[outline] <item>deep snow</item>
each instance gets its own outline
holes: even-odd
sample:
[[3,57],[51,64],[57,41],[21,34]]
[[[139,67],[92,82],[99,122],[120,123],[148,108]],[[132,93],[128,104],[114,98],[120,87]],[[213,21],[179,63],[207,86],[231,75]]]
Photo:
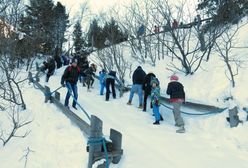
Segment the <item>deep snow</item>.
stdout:
[[[138,99],[135,95],[132,107],[125,104],[127,103],[129,93],[124,94],[124,97],[115,99],[110,98],[109,102],[104,101],[104,96],[99,96],[98,83],[96,80],[94,87],[91,92],[87,92],[85,87],[82,87],[82,84],[78,84],[79,92],[79,103],[91,114],[97,115],[103,121],[104,135],[108,137],[110,128],[114,128],[123,134],[123,144],[124,154],[119,164],[110,166],[117,168],[134,168],[139,167],[146,168],[161,167],[180,168],[184,167],[201,168],[214,168],[220,167],[231,168],[236,167],[243,168],[247,168],[248,138],[246,135],[248,124],[240,125],[236,128],[230,129],[225,117],[228,115],[226,111],[221,114],[195,117],[183,115],[186,125],[186,134],[176,134],[175,130],[173,117],[171,111],[161,107],[161,112],[165,120],[159,126],[152,125],[154,119],[149,108],[148,112],[143,112],[137,108],[138,104]],[[44,104],[44,95],[30,85],[26,85],[25,92],[25,99],[28,105],[28,110],[20,112],[29,116],[34,121],[28,127],[21,129],[21,133],[27,129],[32,131],[26,138],[22,139],[17,138],[13,139],[4,147],[0,149],[1,167],[6,168],[18,168],[24,166],[25,159],[21,159],[24,154],[27,147],[34,151],[29,154],[27,167],[38,168],[72,168],[87,167],[87,162],[88,154],[85,149],[87,140],[77,127],[73,124],[51,103]],[[63,68],[57,72],[50,80],[48,84],[53,90],[58,87]],[[62,97],[62,102],[66,92],[65,88],[60,90]],[[82,111],[77,110],[76,113],[87,120]],[[241,113],[241,119],[245,119],[245,113]],[[40,83],[44,84],[44,77]],[[187,108],[183,110],[191,110]]]
[[[165,120],[160,125],[156,126],[152,125],[154,119],[150,109],[145,113],[137,108],[138,104],[137,96],[134,97],[133,106],[125,105],[128,99],[129,93],[125,93],[124,97],[115,99],[110,98],[110,102],[105,102],[104,97],[99,95],[98,84],[97,80],[91,92],[87,92],[85,87],[82,87],[82,84],[78,84],[79,92],[79,103],[91,114],[97,115],[103,121],[104,135],[108,137],[110,128],[114,128],[123,134],[123,144],[124,154],[119,164],[110,166],[116,168],[151,168],[155,167],[164,168],[182,168],[186,167],[195,168],[217,168],[221,167],[226,168],[248,168],[248,139],[247,132],[248,126],[247,122],[237,127],[231,129],[225,119],[228,115],[228,110],[216,115],[200,116],[191,116],[183,115],[186,125],[186,134],[176,134],[171,110],[161,107],[160,110]],[[25,138],[14,138],[4,147],[0,146],[0,158],[1,168],[17,168],[24,167],[25,161],[25,150],[29,147],[32,151],[28,157],[27,167],[34,168],[72,168],[87,167],[88,154],[85,149],[87,140],[83,133],[52,104],[48,103],[44,104],[44,95],[32,85],[26,83],[23,89],[24,93],[24,97],[27,104],[27,110],[20,112],[21,118],[34,121],[31,124],[20,129],[16,134],[21,135],[27,130],[31,131],[29,135]],[[248,98],[247,85],[248,79],[246,75],[248,71],[246,67],[240,70],[239,74],[236,78],[237,84],[236,88],[232,89],[225,75],[225,68],[217,55],[214,55],[209,62],[203,64],[203,68],[194,75],[185,77],[183,74],[177,74],[185,87],[186,95],[187,100],[224,107],[229,106],[222,100],[231,93],[235,98],[236,103],[242,107],[247,105]],[[157,63],[156,68],[149,65],[141,65],[146,72],[153,71],[159,78],[161,85],[161,93],[165,96],[165,91],[171,72],[166,70],[166,63],[162,61]],[[47,85],[53,90],[60,86],[60,79],[64,69],[63,67],[54,74]],[[248,26],[244,26],[236,38],[240,41],[237,45],[242,46],[247,45],[247,34]],[[0,112],[0,125],[3,130],[9,132],[11,126],[7,117],[6,112]],[[232,53],[235,55],[247,55],[247,49],[237,49]],[[88,120],[81,111],[77,109],[76,113],[85,120]],[[239,114],[241,119],[245,120],[247,114],[241,110]],[[62,101],[63,103],[66,89],[60,89]],[[184,107],[184,111],[195,113],[200,112]],[[43,76],[41,80],[42,85],[45,85]],[[126,79],[129,83],[131,79]]]

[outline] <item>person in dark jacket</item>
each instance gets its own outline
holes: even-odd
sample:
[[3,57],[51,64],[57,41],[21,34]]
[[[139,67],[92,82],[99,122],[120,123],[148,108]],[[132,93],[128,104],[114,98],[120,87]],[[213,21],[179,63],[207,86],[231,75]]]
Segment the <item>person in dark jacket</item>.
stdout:
[[169,96],[170,94],[170,102],[172,103],[173,107],[173,111],[175,122],[175,126],[179,127],[179,129],[175,132],[180,133],[184,133],[185,131],[183,118],[181,117],[181,113],[180,109],[182,104],[185,100],[185,96],[184,87],[179,81],[178,83],[179,78],[175,75],[172,75],[170,78],[171,82],[169,83],[167,87],[167,91],[166,91]]
[[132,76],[133,85],[132,86],[130,93],[129,100],[127,104],[129,105],[133,104],[131,103],[135,92],[138,93],[139,99],[139,107],[137,107],[142,109],[142,87],[144,79],[146,75],[146,74],[142,68],[141,66],[138,66],[136,70],[134,72]]
[[70,56],[64,55],[61,56],[62,60],[64,66],[69,65],[70,60],[69,57]]
[[96,65],[92,63],[90,67],[84,71],[85,77],[85,79],[84,79],[87,86],[87,91],[90,91],[90,87],[92,87],[94,83],[94,79],[96,70]]
[[48,57],[47,61],[44,61],[43,64],[42,70],[44,73],[47,69],[46,78],[46,82],[48,82],[51,75],[52,76],[54,73],[56,65],[55,66],[55,61],[51,56],[49,57]]
[[[82,71],[85,72],[89,67],[89,63],[87,59],[87,58],[83,61],[82,66]],[[81,77],[81,83],[82,81],[84,88],[86,85],[86,74],[84,73]]]
[[146,110],[147,104],[147,100],[148,96],[152,93],[151,92],[152,87],[150,83],[151,83],[151,78],[155,78],[156,77],[155,74],[154,74],[150,72],[151,73],[148,73],[145,77],[143,82],[142,89],[144,92],[143,108],[144,113]]
[[77,65],[77,59],[73,58],[70,66],[68,66],[65,70],[63,75],[62,76],[61,80],[61,84],[64,88],[66,86],[68,88],[68,92],[67,92],[65,100],[65,104],[64,105],[69,108],[68,103],[69,105],[69,99],[71,95],[71,92],[72,90],[75,100],[73,100],[72,107],[76,109],[76,101],[78,97],[77,84],[79,76],[83,73],[79,67]]
[[54,57],[57,67],[58,70],[61,66],[62,68],[62,62],[60,54],[61,54],[61,48],[60,50],[57,46],[55,49]]
[[115,80],[117,80],[116,75],[116,71],[111,71],[106,75],[105,79],[106,77],[106,99],[104,100],[109,101],[110,87],[111,85],[111,89],[114,100],[116,98],[115,85]]

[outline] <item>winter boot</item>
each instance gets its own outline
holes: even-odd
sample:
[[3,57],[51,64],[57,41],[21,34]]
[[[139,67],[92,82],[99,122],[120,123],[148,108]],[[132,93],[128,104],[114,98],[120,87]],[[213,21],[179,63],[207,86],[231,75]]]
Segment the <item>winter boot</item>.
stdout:
[[76,110],[77,110],[77,107],[75,106],[71,106]]
[[164,121],[163,117],[162,116],[161,114],[160,116],[160,121]]
[[128,100],[127,105],[131,105],[132,104],[130,100],[129,102]]
[[152,124],[156,125],[160,125],[159,121],[156,121]]
[[177,127],[181,127],[176,123],[175,126]]
[[185,129],[184,126],[180,126],[178,130],[176,130],[176,133],[185,133]]
[[141,103],[138,108],[141,109],[143,109],[143,107]]

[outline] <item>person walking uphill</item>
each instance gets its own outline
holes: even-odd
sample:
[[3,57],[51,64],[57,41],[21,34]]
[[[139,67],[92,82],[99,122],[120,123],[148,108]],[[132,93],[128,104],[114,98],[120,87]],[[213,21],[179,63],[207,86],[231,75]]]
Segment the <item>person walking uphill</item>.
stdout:
[[105,80],[106,78],[106,99],[104,100],[109,101],[110,87],[111,84],[111,89],[114,100],[116,98],[115,85],[115,80],[117,80],[116,75],[116,71],[111,71],[106,75]]
[[146,75],[146,74],[142,68],[141,66],[138,66],[134,72],[132,76],[132,79],[133,83],[130,93],[129,100],[127,104],[130,105],[132,104],[132,100],[135,92],[138,93],[139,99],[139,108],[142,109],[142,86],[144,79]]
[[97,71],[96,66],[96,65],[92,63],[89,68],[84,71],[85,76],[85,80],[87,87],[87,91],[90,91],[90,88],[93,87],[94,80],[96,69]]
[[56,65],[55,66],[55,61],[53,57],[50,56],[46,59],[48,60],[43,62],[43,67],[42,65],[41,71],[45,72],[47,70],[46,78],[45,81],[48,82],[51,75],[52,76],[54,74]]
[[150,72],[151,73],[148,73],[145,77],[143,82],[142,89],[144,92],[144,98],[143,105],[143,109],[144,113],[146,111],[147,103],[147,99],[148,97],[151,93],[152,86],[151,85],[151,78],[155,78],[156,77],[155,74],[154,74]]
[[104,93],[104,89],[106,84],[105,80],[106,81],[105,79],[106,75],[106,71],[107,70],[103,69],[99,72],[99,76],[100,88],[100,95],[103,95]]
[[180,133],[184,133],[185,131],[183,118],[181,117],[181,113],[180,109],[182,104],[185,100],[185,94],[183,85],[179,82],[177,81],[179,80],[178,76],[174,75],[173,74],[170,78],[171,82],[169,83],[167,87],[167,91],[166,91],[169,96],[170,94],[170,102],[172,103],[173,107],[173,111],[175,122],[175,126],[179,127],[179,129],[175,132]]
[[81,74],[83,74],[83,73],[79,67],[77,65],[77,59],[73,58],[70,66],[68,66],[65,70],[63,75],[62,76],[61,80],[61,84],[64,88],[66,86],[68,88],[68,92],[67,92],[64,105],[69,108],[68,103],[69,105],[69,99],[71,95],[71,93],[72,91],[75,99],[76,100],[73,100],[72,106],[74,109],[78,109],[76,107],[76,101],[78,97],[77,84],[78,79]]

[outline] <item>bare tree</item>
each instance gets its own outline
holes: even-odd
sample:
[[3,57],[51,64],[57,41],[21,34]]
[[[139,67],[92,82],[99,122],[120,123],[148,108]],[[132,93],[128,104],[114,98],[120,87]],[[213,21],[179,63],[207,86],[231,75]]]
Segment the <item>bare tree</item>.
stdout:
[[5,101],[13,103],[17,105],[21,105],[23,109],[26,109],[26,105],[22,94],[21,86],[23,81],[19,76],[21,70],[15,69],[13,69],[11,60],[8,55],[2,55],[0,58],[0,67],[1,73],[0,75],[2,80],[0,82],[0,99],[4,100]]
[[227,78],[229,79],[233,88],[235,87],[235,75],[236,77],[239,73],[239,69],[243,67],[242,66],[247,60],[242,54],[236,55],[237,54],[233,54],[233,49],[236,48],[235,46],[237,42],[237,39],[235,39],[236,36],[241,27],[248,23],[244,23],[246,24],[240,25],[238,24],[230,28],[226,31],[224,32],[220,38],[216,43],[216,50],[218,54],[225,64],[227,68],[228,73],[226,73]]
[[8,7],[11,3],[11,1],[7,0],[0,0],[0,13],[1,15],[6,13],[7,6]]
[[[119,19],[121,19],[123,23],[122,25],[127,32],[128,32],[130,36],[130,40],[128,41],[132,50],[132,56],[137,60],[142,63],[146,63],[145,62],[148,58],[151,62],[152,65],[155,65],[156,57],[155,53],[153,51],[154,43],[152,37],[149,35],[153,33],[153,24],[151,20],[151,18],[149,14],[151,9],[150,10],[150,5],[149,1],[143,1],[141,2],[137,1],[133,1],[133,2],[130,6],[126,7],[127,11],[124,16]],[[140,35],[138,34],[138,30],[141,25],[145,25],[145,30],[144,34]]]
[[19,113],[19,111],[13,105],[12,110],[12,111],[8,113],[8,116],[12,123],[12,127],[10,131],[9,129],[9,133],[5,133],[7,132],[3,130],[1,132],[0,139],[2,142],[4,147],[12,138],[25,138],[30,132],[31,131],[26,131],[24,134],[20,135],[17,134],[17,132],[18,130],[26,125],[30,124],[33,121],[26,121],[21,119]]
[[25,161],[24,168],[28,167],[27,166],[29,154],[34,152],[36,151],[31,150],[28,146],[27,149],[24,151],[25,153],[20,160],[25,159]]
[[[198,26],[187,7],[186,1],[184,1],[174,9],[169,3],[161,0],[155,0],[157,1],[152,1],[155,9],[157,10],[153,16],[154,20],[161,18],[156,15],[161,15],[166,23],[164,23],[163,29],[160,33],[165,33],[167,38],[160,41],[167,49],[173,55],[169,56],[174,60],[174,58],[181,63],[181,67],[176,66],[172,60],[169,66],[173,69],[175,69],[184,73],[187,75],[192,74],[197,71],[200,66],[202,62],[204,57],[211,53],[212,45],[215,40],[218,36],[214,33],[204,34],[203,29]],[[171,21],[175,19],[177,20],[177,25],[173,25]],[[203,36],[204,36],[209,39],[206,40],[198,38]],[[202,43],[207,46],[202,50]],[[204,42],[200,41],[204,40]],[[156,22],[160,23],[159,21]]]
[[[20,13],[17,12],[22,10],[20,1],[9,0],[9,6],[5,10],[0,21],[0,58],[0,75],[2,80],[0,82],[0,99],[4,100],[4,101],[13,103],[17,105],[21,105],[25,110],[26,106],[22,95],[21,86],[22,80],[19,75],[22,69],[18,69],[17,66],[19,57],[18,56],[17,47],[19,44],[20,36],[19,38],[20,33],[14,25],[17,26],[20,18]],[[1,0],[0,5],[1,5]]]
[[110,47],[100,50],[98,50],[97,59],[99,60],[100,64],[100,66],[108,71],[115,69],[117,70],[118,79],[123,82],[124,82],[124,78],[127,72],[132,66],[132,64],[128,61],[125,58],[124,53],[123,53],[126,47],[123,45],[111,45]]

